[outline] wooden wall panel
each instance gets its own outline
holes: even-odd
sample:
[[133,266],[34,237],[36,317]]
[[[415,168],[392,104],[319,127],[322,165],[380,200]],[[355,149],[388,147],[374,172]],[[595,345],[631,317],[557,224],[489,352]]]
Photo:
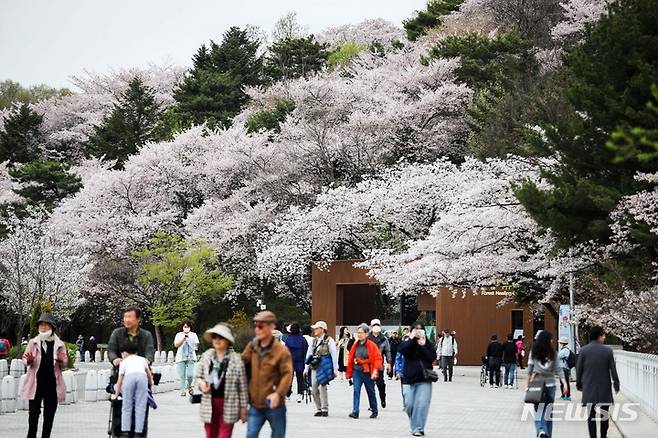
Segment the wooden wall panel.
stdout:
[[340,260],[332,263],[327,270],[322,270],[314,262],[312,265],[312,317],[313,321],[323,320],[327,322],[329,333],[335,333],[336,322],[342,320],[343,300],[349,299],[344,288],[339,287],[346,285],[378,285],[376,280],[368,276],[366,270],[354,268],[353,264],[359,260]]

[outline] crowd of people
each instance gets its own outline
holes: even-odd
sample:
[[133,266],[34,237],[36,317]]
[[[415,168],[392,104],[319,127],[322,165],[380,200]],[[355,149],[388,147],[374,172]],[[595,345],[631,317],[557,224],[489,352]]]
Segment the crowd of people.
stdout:
[[[309,391],[315,405],[314,417],[328,417],[330,412],[329,383],[338,378],[349,381],[352,393],[352,408],[347,417],[359,419],[362,388],[367,394],[370,419],[378,419],[381,409],[386,408],[386,380],[398,379],[411,436],[424,436],[432,397],[432,383],[440,379],[434,364],[439,364],[445,382],[452,382],[459,349],[455,333],[446,328],[434,345],[430,340],[423,324],[418,322],[397,332],[384,333],[380,319],[359,325],[353,335],[346,326],[339,329],[338,341],[332,338],[324,320],[305,328],[296,323],[285,324],[279,332],[276,315],[270,311],[261,311],[253,317],[253,337],[240,354],[233,349],[236,339],[230,325],[220,323],[204,331],[202,337],[210,347],[201,353],[199,337],[192,329],[192,322],[184,321],[174,339],[181,395],[197,403],[207,438],[227,438],[232,436],[234,424],[240,421],[247,423],[247,438],[256,438],[267,421],[273,438],[285,437],[287,417],[286,401],[295,398],[299,404]],[[619,386],[612,351],[602,345],[606,335],[598,326],[590,331],[590,344],[582,348],[577,361],[565,338],[559,338],[557,350],[552,346],[552,334],[541,330],[535,336],[527,362],[527,387],[542,385],[542,399],[534,403],[537,437],[548,438],[552,433],[551,413],[559,379],[563,399],[570,400],[569,369],[577,367],[577,388],[583,392],[583,403],[589,407],[588,429],[591,437],[597,437],[596,420],[599,416],[601,437],[606,437],[608,425],[607,410],[613,401],[612,386],[618,392]],[[154,404],[150,387],[157,382],[151,368],[155,353],[153,335],[141,326],[142,314],[138,307],[128,307],[123,314],[123,326],[112,331],[107,348],[108,358],[114,368],[109,390],[113,400],[121,400],[119,416],[121,436],[145,437],[148,427],[148,408]],[[43,404],[42,438],[50,436],[58,403],[64,402],[66,389],[62,373],[68,359],[65,345],[56,333],[56,321],[49,315],[43,315],[38,322],[38,335],[27,342],[23,360],[27,367],[27,377],[20,396],[29,401],[28,438],[35,438]],[[501,387],[501,365],[505,368],[502,386],[513,387],[516,366],[522,366],[525,353],[522,337],[507,336],[506,342],[499,343],[496,335],[492,335],[484,359],[488,368],[491,385]]]

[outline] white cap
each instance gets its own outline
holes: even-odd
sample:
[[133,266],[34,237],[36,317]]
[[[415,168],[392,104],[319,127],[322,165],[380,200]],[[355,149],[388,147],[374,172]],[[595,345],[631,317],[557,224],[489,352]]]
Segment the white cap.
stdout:
[[370,326],[378,325],[381,326],[381,323],[379,319],[372,319],[370,323]]
[[328,328],[328,326],[326,322],[324,321],[318,321],[313,325],[310,327],[314,329],[319,328],[325,329],[324,330],[326,331]]

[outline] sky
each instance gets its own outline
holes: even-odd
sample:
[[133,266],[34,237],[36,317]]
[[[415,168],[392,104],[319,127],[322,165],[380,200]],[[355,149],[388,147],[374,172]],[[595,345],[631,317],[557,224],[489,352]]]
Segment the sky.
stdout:
[[415,11],[423,8],[427,0],[0,0],[0,80],[11,79],[27,86],[43,83],[52,86],[73,88],[68,78],[84,71],[105,72],[114,69],[145,66],[151,63],[170,62],[179,65],[190,65],[192,56],[201,44],[211,39],[219,41],[223,32],[231,26],[255,25],[270,33],[276,20],[288,12],[295,11],[300,22],[308,27],[310,32],[317,33],[328,27],[359,22],[369,18],[383,18],[399,25]]

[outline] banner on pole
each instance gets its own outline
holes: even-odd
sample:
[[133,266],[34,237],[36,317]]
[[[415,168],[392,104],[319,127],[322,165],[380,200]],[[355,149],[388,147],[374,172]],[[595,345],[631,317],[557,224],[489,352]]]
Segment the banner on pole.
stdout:
[[559,308],[558,335],[558,337],[566,337],[569,341],[568,345],[571,350],[575,351],[571,328],[572,324],[571,313],[570,305],[562,304]]

